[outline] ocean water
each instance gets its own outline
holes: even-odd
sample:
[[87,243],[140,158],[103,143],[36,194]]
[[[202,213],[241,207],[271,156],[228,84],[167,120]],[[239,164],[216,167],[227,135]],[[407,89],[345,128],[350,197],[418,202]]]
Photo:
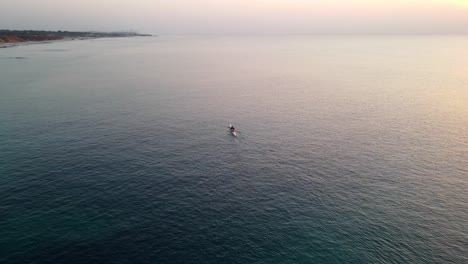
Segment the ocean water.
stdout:
[[[0,49],[0,263],[375,263],[468,263],[468,37],[454,36],[200,37],[163,37],[150,38],[108,39],[60,42]],[[238,128],[239,135],[236,139],[228,133],[229,122]]]

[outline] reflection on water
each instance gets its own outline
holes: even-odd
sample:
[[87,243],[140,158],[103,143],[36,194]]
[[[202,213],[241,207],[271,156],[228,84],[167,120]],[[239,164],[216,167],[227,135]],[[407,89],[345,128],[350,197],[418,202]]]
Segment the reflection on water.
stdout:
[[[1,50],[0,58],[29,58],[25,60],[0,59],[0,206],[2,210],[0,237],[0,263],[87,263],[91,262],[154,263],[463,263],[468,254],[466,245],[468,210],[467,166],[468,88],[468,37],[363,37],[167,37],[74,41],[16,47]],[[239,138],[230,137],[227,127],[230,122],[239,130]]]

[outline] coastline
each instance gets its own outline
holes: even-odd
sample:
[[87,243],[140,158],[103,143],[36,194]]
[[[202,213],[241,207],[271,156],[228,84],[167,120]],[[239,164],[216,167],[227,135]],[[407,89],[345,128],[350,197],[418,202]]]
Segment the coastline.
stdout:
[[33,45],[42,44],[48,44],[58,42],[67,41],[82,40],[86,40],[84,39],[69,39],[65,38],[63,39],[52,40],[36,41],[30,41],[16,42],[0,43],[0,49],[3,48],[11,48],[21,46]]
[[[35,41],[12,42],[6,43],[0,43],[0,49],[12,48],[16,47],[33,45],[44,44],[48,44],[60,42],[76,41],[89,40],[110,38],[108,37],[91,37],[87,38],[83,37],[84,38],[66,38],[53,40]],[[121,37],[124,38],[126,37]]]
[[50,31],[22,31],[0,30],[0,48],[8,48],[26,45],[45,44],[60,41],[85,40],[93,39],[106,38],[138,37],[147,37],[153,35],[147,34],[140,34],[132,32],[88,32]]

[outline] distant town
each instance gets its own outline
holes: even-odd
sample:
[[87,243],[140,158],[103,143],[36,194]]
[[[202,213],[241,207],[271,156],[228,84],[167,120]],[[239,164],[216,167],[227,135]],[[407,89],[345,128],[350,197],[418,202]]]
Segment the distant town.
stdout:
[[153,36],[149,34],[142,34],[134,32],[84,32],[62,31],[50,31],[28,30],[0,30],[0,45],[2,44],[26,42],[35,41],[35,42],[68,39],[76,39],[99,38],[129,37],[146,36]]

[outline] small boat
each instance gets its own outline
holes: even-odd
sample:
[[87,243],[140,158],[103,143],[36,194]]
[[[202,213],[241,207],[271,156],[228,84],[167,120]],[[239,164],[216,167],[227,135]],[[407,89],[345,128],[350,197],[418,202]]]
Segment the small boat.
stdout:
[[229,129],[232,135],[236,137],[237,137],[237,131],[236,130],[232,125],[231,123],[229,126]]

